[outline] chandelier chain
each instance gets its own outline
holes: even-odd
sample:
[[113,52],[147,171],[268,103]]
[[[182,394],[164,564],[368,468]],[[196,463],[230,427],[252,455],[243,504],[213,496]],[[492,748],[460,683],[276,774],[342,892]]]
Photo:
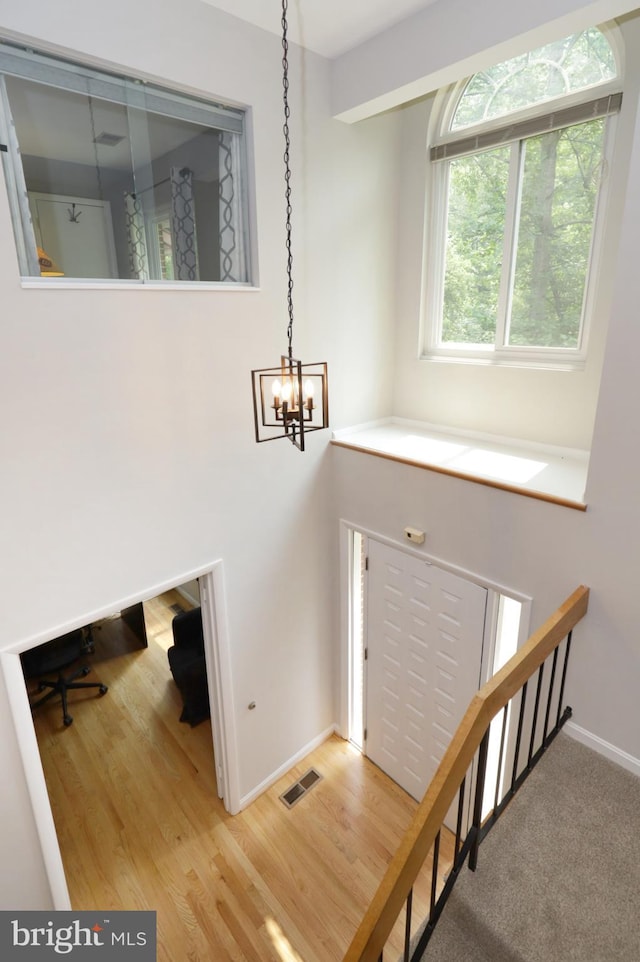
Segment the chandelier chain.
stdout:
[[289,319],[287,329],[289,358],[292,358],[293,310],[293,269],[291,216],[292,212],[291,197],[290,140],[289,124],[290,112],[288,97],[289,88],[288,69],[288,27],[287,18],[288,0],[282,0],[282,41],[283,55],[282,59],[283,75],[283,96],[284,118],[283,130],[285,143],[284,157],[285,175],[286,227],[287,273],[288,286],[287,299]]
[[282,80],[285,190],[286,208],[286,254],[288,318],[288,357],[281,353],[279,367],[252,370],[252,384],[255,436],[258,443],[282,437],[287,438],[300,451],[305,451],[305,438],[308,433],[326,428],[328,424],[327,362],[308,364],[293,358],[292,343],[294,314],[293,307],[293,261],[292,238],[291,165],[289,86],[289,49],[287,13],[290,0],[281,0],[282,56]]

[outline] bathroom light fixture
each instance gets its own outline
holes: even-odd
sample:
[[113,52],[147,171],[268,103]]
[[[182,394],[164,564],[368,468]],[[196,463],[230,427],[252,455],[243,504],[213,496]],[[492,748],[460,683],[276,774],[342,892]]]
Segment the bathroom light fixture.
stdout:
[[290,110],[288,100],[289,81],[288,76],[288,29],[287,16],[288,0],[282,0],[283,96],[284,116],[283,130],[285,142],[284,161],[285,173],[287,278],[288,282],[287,302],[289,319],[287,328],[288,352],[281,357],[279,366],[251,371],[256,442],[260,442],[286,437],[303,452],[305,446],[305,434],[328,427],[328,387],[326,362],[304,364],[293,357],[292,343],[293,323],[293,261],[292,257],[290,140],[289,127]]

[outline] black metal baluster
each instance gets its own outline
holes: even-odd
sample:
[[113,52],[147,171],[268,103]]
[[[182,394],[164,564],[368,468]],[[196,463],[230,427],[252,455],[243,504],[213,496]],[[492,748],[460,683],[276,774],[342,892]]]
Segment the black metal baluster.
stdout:
[[433,918],[434,907],[436,901],[437,885],[437,877],[439,858],[439,852],[441,832],[439,830],[434,842],[431,889],[430,906],[430,912],[429,917],[431,922]]
[[533,717],[531,734],[528,757],[528,766],[530,766],[533,755],[533,753],[538,716],[542,684],[544,672],[544,661],[539,668]]
[[489,737],[489,731],[487,730],[484,735],[480,745],[478,759],[478,770],[477,774],[473,824],[474,838],[470,851],[469,858],[469,868],[474,872],[477,866],[478,851],[480,840],[480,833],[482,814],[482,804],[483,800]]
[[411,925],[413,891],[413,887],[409,893],[407,898],[406,907],[405,932],[404,951],[403,962],[409,962],[410,958]]
[[500,784],[502,772],[506,732],[506,728],[508,711],[508,704],[503,711],[503,716],[498,764],[494,802],[494,813],[497,808],[500,800],[499,797]]
[[517,733],[512,778],[511,788],[512,794],[515,790],[515,786],[517,775],[522,732],[525,708],[527,692],[528,682],[525,682],[522,688],[522,692],[520,709]]
[[559,696],[558,709],[556,724],[559,725],[561,720],[563,700],[564,700],[564,691],[569,657],[572,638],[572,631],[569,631],[567,638],[566,645],[563,668],[561,684]]
[[466,779],[466,775],[460,787],[458,805],[456,832],[454,855],[454,869],[458,868],[457,863],[461,845],[461,837],[464,803],[464,798]]
[[543,732],[543,744],[545,744],[547,738],[549,721],[550,717],[550,712],[555,682],[556,671],[558,656],[558,647],[554,648],[550,682]]

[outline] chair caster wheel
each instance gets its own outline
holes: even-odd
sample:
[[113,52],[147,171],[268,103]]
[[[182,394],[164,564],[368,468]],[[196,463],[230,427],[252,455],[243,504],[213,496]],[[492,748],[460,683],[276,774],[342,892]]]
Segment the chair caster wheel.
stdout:
[[72,716],[66,715],[65,715],[63,719],[63,720],[65,727],[69,727],[72,724],[73,720]]
[[85,676],[89,674],[91,669],[87,666],[84,666],[82,670],[82,675]]
[[42,693],[46,689],[46,685],[42,684],[39,684],[37,688],[38,693]]
[[108,687],[104,685],[101,685],[99,689],[99,694],[102,695],[106,694],[108,690]]

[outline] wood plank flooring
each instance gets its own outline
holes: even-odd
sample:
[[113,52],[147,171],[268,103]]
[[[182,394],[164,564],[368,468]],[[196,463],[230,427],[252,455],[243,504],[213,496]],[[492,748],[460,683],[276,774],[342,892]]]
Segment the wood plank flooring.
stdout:
[[[172,591],[144,605],[150,647],[142,649],[122,643],[121,623],[105,621],[97,633],[91,676],[110,686],[104,698],[91,691],[72,693],[69,706],[75,723],[64,729],[59,705],[52,703],[34,713],[36,730],[72,904],[75,909],[149,909],[157,911],[159,961],[171,962],[334,962],[341,959],[417,804],[347,742],[333,736],[244,811],[231,818],[216,795],[211,729],[208,721],[193,729],[179,721],[181,702],[168,669],[166,650],[171,643],[171,604],[189,605]],[[278,797],[312,765],[324,776],[300,802],[288,810]],[[414,893],[414,916],[418,923],[429,902],[430,868],[427,864]],[[401,950],[404,921],[400,919],[387,957],[395,959]],[[441,872],[450,866],[452,840],[449,836],[441,842]]]

